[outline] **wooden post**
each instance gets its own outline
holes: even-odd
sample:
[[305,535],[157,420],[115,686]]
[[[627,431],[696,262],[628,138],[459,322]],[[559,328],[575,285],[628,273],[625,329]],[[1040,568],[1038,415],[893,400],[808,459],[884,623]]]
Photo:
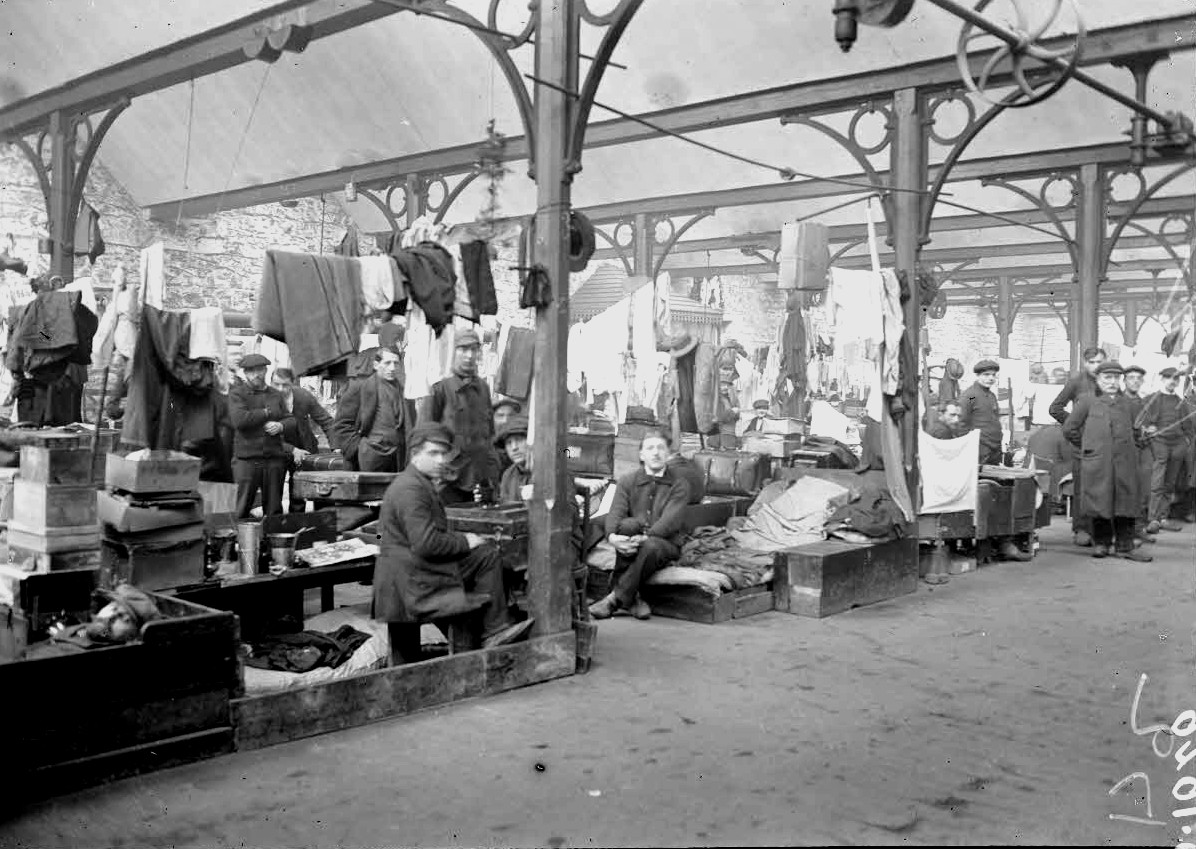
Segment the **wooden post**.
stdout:
[[47,211],[49,222],[49,234],[52,245],[50,267],[50,275],[61,276],[64,284],[73,281],[74,259],[74,233],[75,211],[70,209],[74,178],[75,143],[73,123],[61,112],[54,112],[50,118],[51,163],[49,207]]
[[998,281],[998,297],[996,319],[997,330],[999,339],[999,357],[1004,358],[1009,358],[1009,345],[1014,317],[1013,292],[1013,283],[1008,277],[1001,277]]
[[[567,169],[569,135],[577,107],[567,94],[544,85],[535,88],[537,207],[532,261],[546,269],[551,281],[552,302],[536,311],[536,355],[533,494],[529,507],[529,607],[535,622],[533,635],[553,634],[571,629],[571,535],[573,499],[566,463],[565,410],[569,305],[568,246],[572,175]],[[558,0],[537,5],[538,26],[535,49],[536,77],[570,92],[577,92],[579,23],[575,0]]]
[[[899,190],[892,195],[892,213],[889,224],[897,271],[904,273],[912,294],[904,306],[905,332],[910,339],[920,340],[922,319],[916,276],[916,267],[922,244],[921,223],[928,184],[927,137],[928,127],[923,99],[915,88],[907,88],[894,92],[892,118],[895,123],[891,160],[893,186]],[[906,468],[907,483],[916,513],[920,505],[919,478],[916,460],[920,425],[918,411],[906,412],[900,423]]]
[[1081,165],[1079,172],[1079,207],[1077,211],[1076,236],[1078,247],[1077,281],[1078,323],[1072,327],[1072,343],[1074,359],[1078,367],[1082,350],[1086,347],[1098,344],[1099,301],[1105,231],[1106,202],[1103,176],[1100,166],[1095,163]]

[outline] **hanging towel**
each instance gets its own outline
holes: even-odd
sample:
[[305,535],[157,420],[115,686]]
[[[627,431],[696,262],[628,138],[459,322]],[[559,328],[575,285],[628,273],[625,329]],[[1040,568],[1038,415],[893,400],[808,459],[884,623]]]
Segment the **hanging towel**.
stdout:
[[877,349],[884,340],[885,289],[881,274],[870,271],[831,268],[832,282],[831,292],[832,318],[836,341],[857,340],[865,344],[867,356],[871,359],[876,355],[867,351]]
[[631,352],[634,358],[635,368],[632,387],[625,407],[633,404],[648,406],[648,400],[652,393],[652,385],[657,379],[656,350],[656,333],[654,323],[656,304],[656,295],[653,285],[645,283],[631,295],[631,309],[633,324],[631,339]]
[[93,266],[98,257],[104,254],[106,248],[99,225],[100,214],[84,199],[80,205],[75,227],[73,253],[77,256],[86,255]]
[[394,302],[399,299],[401,292],[398,269],[393,259],[388,256],[365,256],[356,259],[360,267],[360,274],[362,290],[362,297],[367,314],[377,311],[389,310]]
[[115,353],[120,354],[127,362],[131,363],[139,333],[139,325],[141,313],[138,297],[140,291],[135,284],[121,287],[115,297],[117,305],[117,322],[113,340]]
[[497,297],[490,263],[489,244],[479,240],[462,244],[460,248],[461,264],[471,304],[477,315],[497,315],[498,311]]
[[978,471],[975,460],[978,455],[980,431],[975,430],[955,439],[937,439],[924,432],[919,434],[918,457],[922,490],[922,504],[919,512],[923,514],[936,514],[977,509]]
[[357,352],[362,309],[360,300],[361,284],[359,261],[353,258],[267,250],[253,321],[253,330],[287,344],[296,376],[308,375],[345,360]]
[[99,322],[96,334],[93,339],[92,354],[93,364],[99,367],[108,367],[111,363],[115,342],[115,336],[119,312],[119,298],[115,296],[110,298]]
[[432,385],[451,374],[456,329],[450,324],[437,336],[427,321],[423,311],[417,304],[411,303],[407,313],[406,346],[404,354],[404,397],[414,401],[429,396]]
[[532,329],[511,327],[507,333],[505,346],[494,383],[494,394],[503,395],[524,402],[530,395],[531,381],[534,370],[535,344],[536,333]]
[[94,314],[98,316],[100,312],[94,291],[93,280],[90,276],[85,276],[74,280],[62,288],[62,291],[80,293],[82,304]]
[[829,240],[829,230],[825,224],[811,221],[784,224],[781,233],[781,243],[778,258],[779,268],[778,289],[821,289],[825,287],[827,272],[830,263]]
[[189,356],[193,359],[207,359],[222,363],[227,359],[227,343],[222,309],[218,307],[204,307],[190,310],[190,327]]
[[143,302],[159,309],[163,309],[164,285],[164,243],[159,241],[140,251],[140,284],[143,288],[144,293]]

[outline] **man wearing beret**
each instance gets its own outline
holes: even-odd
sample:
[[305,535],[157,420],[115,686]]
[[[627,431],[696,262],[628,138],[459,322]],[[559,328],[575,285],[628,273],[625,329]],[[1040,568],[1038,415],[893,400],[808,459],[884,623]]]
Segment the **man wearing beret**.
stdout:
[[1090,518],[1094,545],[1093,558],[1107,557],[1112,546],[1119,557],[1140,562],[1150,562],[1152,557],[1134,549],[1134,525],[1139,512],[1139,485],[1137,436],[1131,404],[1120,390],[1122,367],[1115,361],[1106,361],[1097,367],[1097,379],[1101,395],[1083,395],[1075,403],[1063,426],[1064,435],[1078,449],[1082,466],[1081,485],[1077,493],[1079,510]]
[[[1062,425],[1068,417],[1068,404],[1074,407],[1080,397],[1100,393],[1096,377],[1096,369],[1108,358],[1103,349],[1093,346],[1084,349],[1081,356],[1082,366],[1078,372],[1068,379],[1059,393],[1049,407],[1049,414]],[[1087,517],[1077,510],[1073,510],[1072,525],[1075,543],[1082,547],[1092,546],[1091,528]],[[1072,479],[1073,491],[1078,493],[1082,485],[1082,472],[1080,456],[1077,452],[1073,457]]]
[[229,414],[234,430],[234,479],[237,489],[237,516],[242,519],[248,518],[260,490],[263,512],[265,516],[281,514],[283,482],[289,459],[283,439],[284,428],[294,426],[293,418],[286,408],[282,394],[266,384],[266,372],[271,362],[260,354],[249,354],[243,358],[240,365],[245,381],[229,390]]
[[495,435],[490,392],[486,383],[477,373],[482,346],[476,332],[467,328],[456,333],[452,375],[434,384],[430,396],[423,401],[418,418],[420,424],[435,422],[444,425],[455,435],[454,454],[446,469],[442,497],[449,504],[472,500],[474,487],[480,484],[494,486],[499,480],[499,463],[492,443]]
[[997,465],[1001,463],[1003,432],[1000,424],[999,405],[993,388],[996,384],[999,365],[993,360],[985,359],[976,363],[973,370],[976,375],[975,383],[959,396],[960,415],[959,432],[967,433],[973,430],[980,430],[979,464]]
[[482,535],[448,531],[447,516],[437,488],[455,440],[450,430],[438,423],[420,424],[409,434],[410,462],[386,490],[379,516],[380,552],[376,561],[374,580],[374,618],[388,623],[392,647],[392,663],[399,664],[421,660],[417,625],[430,622],[459,626],[451,629],[455,650],[469,650],[512,642],[526,632],[532,620],[516,623],[507,605],[501,558],[497,548]]
[[1159,372],[1164,381],[1163,388],[1146,400],[1137,418],[1143,437],[1147,440],[1152,458],[1148,533],[1157,534],[1159,530],[1180,531],[1183,527],[1168,518],[1178,479],[1179,470],[1196,436],[1196,425],[1190,405],[1178,395],[1179,373],[1176,368],[1170,367]]

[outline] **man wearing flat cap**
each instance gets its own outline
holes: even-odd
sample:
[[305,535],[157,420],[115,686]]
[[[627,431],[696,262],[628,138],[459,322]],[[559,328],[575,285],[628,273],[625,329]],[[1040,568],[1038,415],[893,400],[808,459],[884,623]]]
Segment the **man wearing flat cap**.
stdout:
[[1063,426],[1064,435],[1080,452],[1082,471],[1077,496],[1079,510],[1090,518],[1094,548],[1092,557],[1105,558],[1113,551],[1123,559],[1149,563],[1153,558],[1134,548],[1134,525],[1139,512],[1139,491],[1137,434],[1131,403],[1119,389],[1123,370],[1117,361],[1105,361],[1095,369],[1100,395],[1085,395],[1077,399]]
[[531,472],[527,438],[529,427],[528,417],[524,415],[515,415],[506,422],[495,438],[495,445],[507,458],[509,465],[502,474],[499,486],[498,501],[502,503],[526,501],[525,488],[531,484]]
[[749,433],[758,431],[762,427],[763,419],[768,416],[770,409],[770,402],[765,399],[759,399],[753,402],[753,417],[747,424],[743,433]]
[[532,620],[516,623],[507,605],[501,557],[495,545],[479,534],[449,531],[445,507],[436,488],[455,442],[451,430],[434,422],[416,426],[409,436],[410,462],[386,490],[379,515],[380,550],[374,572],[374,618],[388,623],[392,647],[392,663],[399,664],[421,660],[417,628],[410,627],[425,623],[451,624],[455,650],[467,650],[504,644],[524,635]]
[[973,370],[976,375],[974,384],[959,396],[960,416],[959,431],[964,434],[974,430],[980,430],[979,451],[979,464],[999,465],[1001,461],[1003,433],[1000,423],[999,404],[993,389],[997,382],[999,364],[988,358],[976,363]]
[[1196,436],[1196,423],[1191,406],[1177,394],[1180,376],[1177,368],[1169,367],[1159,373],[1164,382],[1161,390],[1148,398],[1137,417],[1137,423],[1148,445],[1152,460],[1150,483],[1149,523],[1146,527],[1147,534],[1157,534],[1159,530],[1180,531],[1183,526],[1170,520],[1169,515],[1178,481],[1179,472]]
[[430,395],[422,403],[418,418],[420,424],[435,422],[444,425],[455,435],[454,454],[446,467],[442,495],[446,504],[472,500],[475,485],[495,486],[499,478],[499,465],[493,442],[495,434],[489,387],[477,373],[481,352],[481,344],[476,331],[467,328],[456,333],[452,375],[434,384]]
[[266,372],[271,362],[262,355],[254,353],[243,357],[240,366],[245,381],[230,388],[228,399],[229,413],[234,430],[234,479],[237,489],[237,514],[240,519],[249,518],[257,496],[260,491],[264,516],[281,514],[283,484],[289,458],[283,439],[284,427],[294,427],[294,419],[286,409],[285,400],[281,393],[266,383]]

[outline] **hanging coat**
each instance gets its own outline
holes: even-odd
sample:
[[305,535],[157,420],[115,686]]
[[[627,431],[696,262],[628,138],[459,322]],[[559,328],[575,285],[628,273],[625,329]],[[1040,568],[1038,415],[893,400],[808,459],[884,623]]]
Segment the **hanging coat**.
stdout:
[[1138,465],[1139,461],[1131,403],[1120,393],[1112,395],[1084,395],[1077,399],[1063,426],[1064,437],[1081,450],[1080,515],[1109,519],[1116,517],[1136,517],[1140,514]]
[[695,352],[694,367],[693,403],[698,432],[707,435],[717,430],[718,385],[718,367],[716,351],[712,345],[703,342],[698,344]]

